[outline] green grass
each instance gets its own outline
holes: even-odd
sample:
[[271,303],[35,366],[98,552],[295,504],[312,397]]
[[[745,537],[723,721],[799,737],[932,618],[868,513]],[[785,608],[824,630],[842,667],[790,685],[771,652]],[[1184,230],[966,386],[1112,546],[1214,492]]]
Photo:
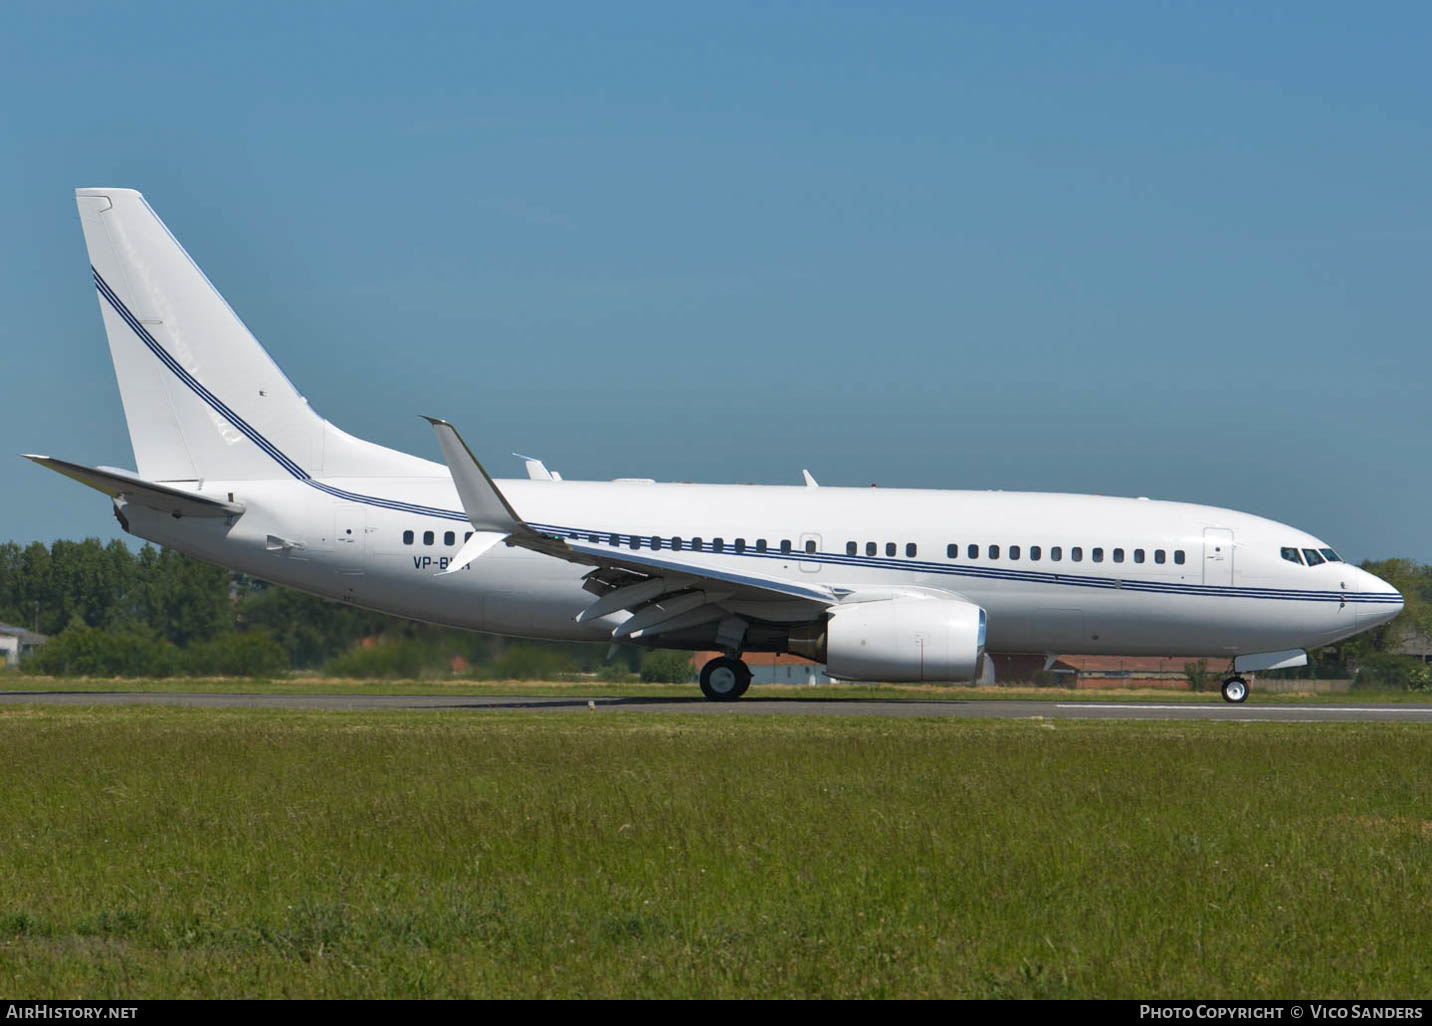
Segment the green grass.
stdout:
[[[696,685],[589,681],[503,681],[479,682],[457,678],[408,680],[395,679],[365,680],[296,676],[265,680],[246,678],[167,678],[161,679],[28,676],[11,673],[0,675],[0,693],[36,691],[187,693],[348,694],[494,696],[519,694],[537,697],[652,697],[691,698],[700,695]],[[1058,687],[831,683],[823,685],[752,685],[747,698],[784,698],[878,700],[1002,700],[1220,703],[1218,690],[1195,693],[1180,689],[1070,689]],[[1338,704],[1400,703],[1432,704],[1432,692],[1415,692],[1400,688],[1366,688],[1334,694],[1309,691],[1280,693],[1261,692],[1255,680],[1248,700],[1253,703]]]
[[0,992],[67,997],[280,996],[995,996],[1425,996],[1432,987],[1432,733],[1407,725],[999,721],[424,712],[380,714],[199,709],[6,707],[0,710]]

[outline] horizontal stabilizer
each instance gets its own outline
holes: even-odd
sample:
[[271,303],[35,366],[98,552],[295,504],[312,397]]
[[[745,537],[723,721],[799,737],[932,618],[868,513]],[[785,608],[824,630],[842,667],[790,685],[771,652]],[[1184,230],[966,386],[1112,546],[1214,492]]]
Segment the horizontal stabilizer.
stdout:
[[116,499],[177,516],[208,517],[231,517],[241,515],[246,509],[242,503],[221,500],[195,492],[145,480],[134,473],[116,468],[94,468],[41,455],[25,454],[25,458],[64,475]]

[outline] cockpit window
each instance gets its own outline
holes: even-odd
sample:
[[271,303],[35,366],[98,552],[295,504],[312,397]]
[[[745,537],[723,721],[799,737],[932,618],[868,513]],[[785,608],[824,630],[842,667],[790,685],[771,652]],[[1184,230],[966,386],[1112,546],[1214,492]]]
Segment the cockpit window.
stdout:
[[1326,558],[1328,562],[1341,562],[1343,561],[1339,555],[1331,548],[1323,548],[1318,551]]
[[1280,551],[1282,558],[1294,563],[1301,564],[1302,562],[1298,549],[1293,547],[1282,547]]
[[1315,566],[1326,562],[1323,556],[1315,549],[1308,548],[1302,550],[1308,566]]

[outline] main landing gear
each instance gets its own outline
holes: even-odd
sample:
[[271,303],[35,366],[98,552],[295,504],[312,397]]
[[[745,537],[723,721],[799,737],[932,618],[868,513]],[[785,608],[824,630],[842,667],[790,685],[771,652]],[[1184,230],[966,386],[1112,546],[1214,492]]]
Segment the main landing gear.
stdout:
[[734,701],[742,697],[750,685],[752,675],[748,666],[741,659],[723,656],[711,660],[702,668],[699,679],[701,690],[707,699],[713,701]]
[[1237,704],[1245,701],[1248,695],[1248,686],[1246,680],[1235,674],[1222,681],[1222,696],[1226,702]]

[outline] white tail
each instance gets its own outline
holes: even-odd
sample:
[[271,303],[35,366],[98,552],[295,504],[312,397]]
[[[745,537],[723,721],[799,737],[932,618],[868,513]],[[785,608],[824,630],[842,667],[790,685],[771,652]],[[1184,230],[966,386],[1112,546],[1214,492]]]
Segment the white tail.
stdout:
[[150,481],[246,480],[284,477],[428,475],[442,470],[435,464],[347,436],[314,412],[138,192],[126,189],[79,189],[77,202],[139,474]]

